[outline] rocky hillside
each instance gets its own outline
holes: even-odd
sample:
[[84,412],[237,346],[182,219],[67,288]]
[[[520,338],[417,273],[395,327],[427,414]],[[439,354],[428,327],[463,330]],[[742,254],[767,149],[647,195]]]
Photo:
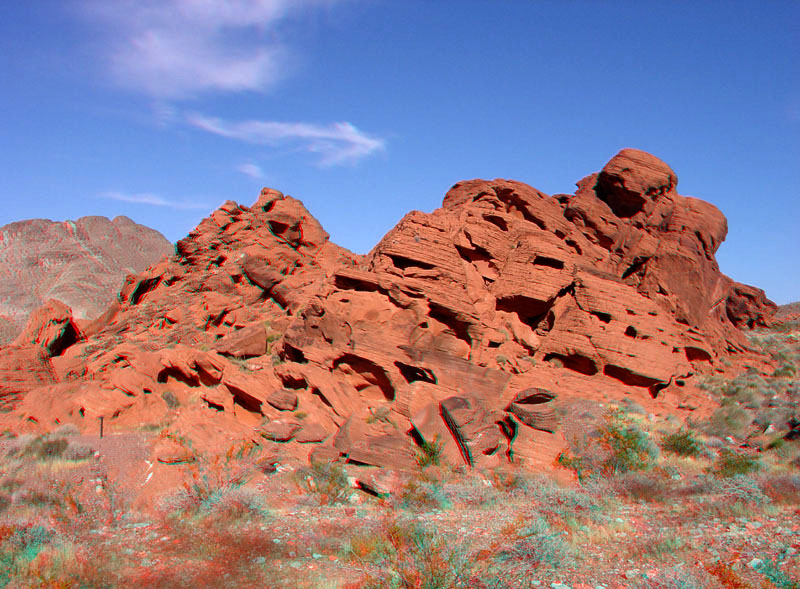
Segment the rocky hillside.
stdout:
[[[229,201],[176,245],[176,255],[127,280],[117,301],[95,322],[80,330],[62,305],[40,310],[14,345],[0,352],[0,394],[6,397],[7,421],[16,429],[72,422],[85,431],[96,431],[98,416],[106,417],[106,427],[123,428],[153,423],[210,447],[247,436],[300,458],[344,459],[354,465],[402,468],[413,463],[415,445],[438,440],[450,461],[489,466],[510,461],[547,469],[566,443],[562,420],[572,401],[631,398],[653,413],[689,414],[713,403],[696,385],[697,377],[765,366],[765,358],[750,349],[741,329],[767,324],[776,307],[758,289],[736,283],[720,273],[714,255],[727,233],[726,218],[711,204],[677,193],[677,177],[667,164],[644,152],[626,148],[599,172],[581,180],[574,194],[549,196],[521,182],[503,180],[459,182],[445,195],[442,208],[431,213],[411,212],[365,257],[337,247],[300,201],[267,188],[250,208]],[[156,451],[161,462],[175,459],[168,439]],[[380,471],[368,468],[362,484],[369,486]],[[32,379],[17,377],[23,365]]]
[[17,222],[0,227],[0,344],[7,343],[17,335],[32,311],[52,299],[60,300],[71,307],[76,318],[94,318],[103,312],[115,297],[126,274],[137,273],[173,252],[172,246],[159,232],[137,224],[125,217],[118,217],[112,220],[102,217],[82,217],[76,221],[56,222],[40,219]]

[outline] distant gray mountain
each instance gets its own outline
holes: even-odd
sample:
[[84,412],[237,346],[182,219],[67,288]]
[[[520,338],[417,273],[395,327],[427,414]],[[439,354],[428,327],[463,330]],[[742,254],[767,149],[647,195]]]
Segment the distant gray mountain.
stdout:
[[0,344],[9,342],[21,329],[30,313],[49,299],[57,299],[70,306],[76,318],[92,318],[102,313],[118,293],[125,275],[139,272],[173,252],[173,246],[157,231],[138,224],[126,217],[117,217],[112,220],[97,216],[87,216],[74,221],[57,222],[41,219],[19,221],[0,227]]

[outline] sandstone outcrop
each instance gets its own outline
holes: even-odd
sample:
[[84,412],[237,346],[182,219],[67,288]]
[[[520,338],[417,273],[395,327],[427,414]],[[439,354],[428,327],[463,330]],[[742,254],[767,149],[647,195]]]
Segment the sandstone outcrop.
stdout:
[[580,397],[600,402],[631,396],[650,411],[671,412],[702,401],[703,393],[693,386],[696,377],[764,362],[749,348],[740,328],[767,324],[776,308],[760,290],[733,282],[721,273],[713,256],[728,232],[725,217],[712,205],[677,193],[677,176],[665,163],[648,154],[626,148],[599,172],[580,181],[575,194],[550,196],[518,181],[473,179],[453,185],[436,212],[410,212],[365,257],[336,246],[299,201],[266,188],[252,208],[227,202],[176,245],[176,255],[127,280],[116,303],[77,335],[56,361],[60,369],[42,386],[14,399],[15,410],[8,419],[35,420],[43,427],[68,419],[86,430],[97,427],[91,419],[102,414],[119,426],[168,419],[175,430],[197,432],[200,422],[217,424],[204,442],[213,447],[217,436],[249,437],[277,455],[347,460],[369,474],[372,467],[409,469],[424,442],[440,444],[444,459],[456,465],[491,467],[512,461],[533,468],[550,468],[565,442],[557,408],[562,401]]

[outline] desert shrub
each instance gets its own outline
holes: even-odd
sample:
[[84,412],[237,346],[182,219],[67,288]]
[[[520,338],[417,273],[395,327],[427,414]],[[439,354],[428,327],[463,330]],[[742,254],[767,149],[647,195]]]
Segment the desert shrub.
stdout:
[[737,475],[719,480],[716,490],[716,495],[722,500],[731,503],[737,502],[754,506],[759,505],[764,505],[770,502],[770,498],[761,490],[758,483],[753,477],[742,475]]
[[682,430],[665,436],[662,441],[662,448],[667,451],[677,455],[690,457],[697,456],[702,453],[702,445],[689,430]]
[[705,570],[723,585],[721,586],[731,589],[747,589],[751,586],[741,578],[729,563],[721,561],[716,562],[705,565]]
[[234,454],[238,446],[234,445],[223,455],[216,455],[212,457],[197,453],[193,454],[195,459],[188,465],[188,477],[183,483],[182,489],[166,497],[162,502],[162,507],[170,511],[198,513],[209,509],[219,502],[221,498],[242,487],[248,480],[251,473],[251,469],[234,461]]
[[313,461],[310,465],[299,468],[295,473],[295,479],[302,489],[317,496],[321,504],[332,504],[349,502],[353,494],[353,489],[346,471],[341,464],[334,462],[327,462]]
[[372,553],[372,559],[378,566],[380,572],[363,580],[362,587],[369,588],[404,588],[409,587],[432,589],[443,587],[470,587],[473,574],[473,565],[465,550],[458,544],[447,539],[417,522],[397,518],[385,521],[379,533],[381,540],[378,551]]
[[443,486],[444,495],[450,502],[481,509],[491,508],[496,505],[500,497],[499,493],[492,482],[479,476],[465,476],[448,483]]
[[773,372],[772,376],[776,378],[794,378],[797,374],[797,368],[794,362],[788,361],[783,361]]
[[419,468],[424,468],[428,466],[436,466],[440,465],[442,461],[443,443],[437,434],[431,441],[423,441],[419,447],[416,454],[416,463]]
[[562,534],[552,529],[543,517],[533,514],[530,523],[517,531],[510,545],[499,552],[496,557],[499,561],[536,569],[558,569],[569,563],[573,554],[565,542]]
[[659,455],[659,450],[647,434],[642,430],[622,411],[617,409],[607,415],[603,424],[596,430],[584,434],[582,438],[573,438],[570,450],[561,454],[558,458],[558,463],[566,468],[574,470],[582,482],[604,475],[615,475],[631,471],[648,470]]
[[80,431],[76,425],[70,423],[66,423],[61,425],[52,432],[53,437],[60,437],[80,435]]
[[342,548],[343,555],[349,559],[361,562],[378,562],[391,554],[392,546],[387,537],[378,530],[371,528],[367,530],[361,530],[344,541]]
[[63,458],[67,460],[74,461],[84,460],[89,458],[93,454],[93,450],[88,446],[78,443],[69,443],[69,444],[63,454]]
[[554,481],[544,476],[531,477],[525,489],[522,493],[524,497],[529,498],[538,505],[539,512],[552,521],[562,519],[567,516],[587,516],[591,519],[595,513],[599,511],[601,507],[594,495],[586,489],[592,485],[588,482],[584,488],[578,489],[561,487]]
[[445,493],[443,488],[439,481],[426,479],[425,477],[411,478],[403,487],[399,494],[400,503],[402,507],[416,511],[449,509],[452,505],[452,503]]
[[725,478],[752,473],[760,469],[761,465],[758,458],[743,454],[739,454],[727,449],[722,449],[716,461],[712,466],[712,472],[717,476],[721,478]]
[[701,426],[709,434],[715,436],[724,437],[728,436],[739,437],[746,434],[752,422],[751,418],[742,408],[733,403],[729,403],[722,406],[714,412],[707,422]]
[[169,409],[174,409],[180,407],[180,401],[174,393],[170,391],[164,391],[161,396],[165,402]]
[[758,482],[760,488],[766,496],[775,502],[793,504],[800,504],[800,474],[780,474],[776,475],[769,475],[761,477]]
[[63,455],[69,444],[67,440],[63,438],[55,438],[53,439],[43,436],[32,439],[28,444],[23,447],[19,448],[19,455],[23,457],[31,457],[40,460],[51,460],[59,458]]
[[614,474],[648,469],[652,465],[652,461],[658,457],[658,448],[642,430],[629,422],[619,413],[614,413],[607,420],[601,431],[600,444],[606,448],[610,454],[604,463],[604,470],[609,473]]
[[243,487],[232,487],[221,489],[212,494],[203,504],[199,515],[204,516],[211,516],[226,522],[240,522],[255,519],[265,519],[268,515],[268,511],[264,502],[263,495],[254,489]]
[[489,479],[494,487],[500,491],[508,493],[522,492],[527,488],[531,478],[523,472],[516,469],[495,469],[488,473]]
[[686,541],[681,537],[672,532],[663,530],[658,532],[656,537],[644,539],[640,555],[649,558],[662,559],[682,550],[686,547]]
[[54,534],[42,526],[14,526],[14,529],[2,530],[6,533],[0,537],[0,586],[5,587],[16,574],[27,566],[51,540]]
[[796,589],[800,588],[800,582],[792,579],[781,569],[781,563],[776,559],[763,559],[760,564],[754,567],[756,571],[768,579],[772,586],[784,589]]
[[666,500],[670,496],[671,490],[671,483],[656,473],[628,472],[615,478],[612,483],[614,489],[618,495],[639,501],[658,502]]

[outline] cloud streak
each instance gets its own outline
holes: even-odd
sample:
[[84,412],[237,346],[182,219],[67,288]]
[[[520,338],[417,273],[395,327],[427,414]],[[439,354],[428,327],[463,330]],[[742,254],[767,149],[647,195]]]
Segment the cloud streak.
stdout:
[[162,207],[180,210],[206,210],[212,208],[210,204],[194,202],[170,200],[151,193],[128,194],[112,191],[100,195],[102,198],[135,204]]
[[253,120],[240,122],[232,122],[195,113],[186,117],[189,124],[204,131],[224,137],[254,144],[278,147],[283,146],[294,146],[320,156],[319,165],[330,166],[352,163],[385,148],[385,142],[381,139],[365,134],[349,122],[338,122],[324,126],[301,122],[286,122]]
[[314,6],[330,4],[335,0],[141,0],[83,0],[83,14],[101,25],[106,43],[111,74],[119,85],[141,92],[157,99],[184,99],[210,92],[262,91],[273,85],[283,73],[287,63],[287,51],[281,42],[275,39],[275,28],[290,15]]
[[248,176],[254,179],[262,179],[264,176],[263,170],[256,164],[248,162],[238,165],[236,169],[243,174]]

